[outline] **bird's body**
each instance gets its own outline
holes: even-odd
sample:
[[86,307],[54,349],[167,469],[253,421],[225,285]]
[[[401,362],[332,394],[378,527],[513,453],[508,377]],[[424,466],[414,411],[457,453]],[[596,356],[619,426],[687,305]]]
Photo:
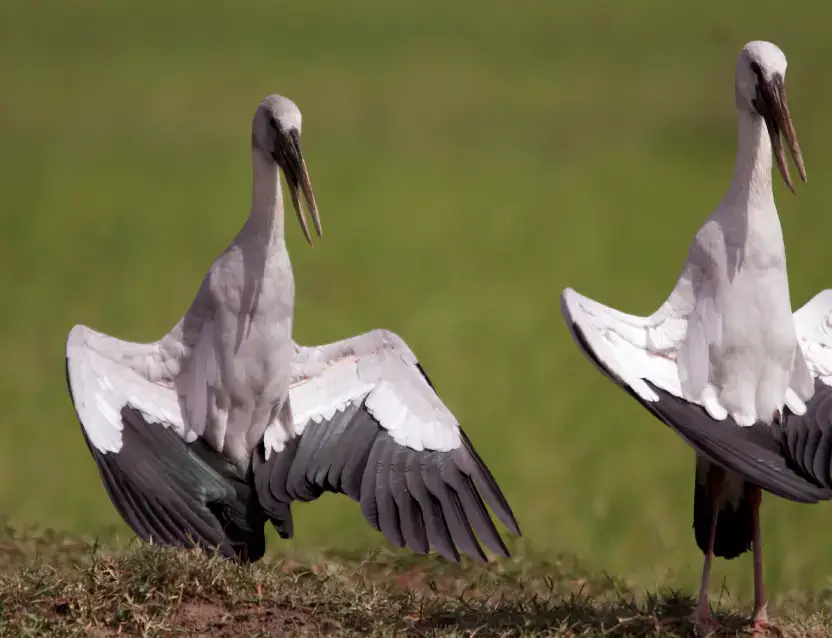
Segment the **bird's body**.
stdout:
[[359,502],[366,519],[395,543],[426,554],[433,545],[446,559],[459,559],[458,549],[477,559],[486,560],[473,531],[485,545],[504,557],[509,554],[485,508],[484,500],[513,532],[519,534],[516,521],[497,484],[435,391],[407,345],[392,332],[374,331],[336,343],[307,349],[293,342],[294,279],[284,236],[284,216],[278,167],[285,172],[290,195],[306,237],[312,243],[298,198],[301,190],[320,236],[320,223],[299,142],[300,112],[288,99],[271,95],[256,109],[252,135],[253,191],[251,212],[239,233],[212,265],[186,314],[162,340],[145,344],[122,341],[80,325],[71,330],[67,343],[67,373],[70,392],[87,442],[114,506],[140,537],[165,544],[217,548],[225,555],[254,561],[265,552],[264,525],[269,519],[285,539],[294,535],[290,505],[295,500],[313,500],[325,491],[344,493]]
[[796,387],[805,402],[812,394],[811,378],[800,353],[793,323],[783,234],[773,196],[771,174],[772,164],[771,145],[763,118],[741,110],[739,114],[738,147],[734,177],[725,198],[694,236],[679,282],[667,303],[670,312],[687,319],[686,334],[680,349],[678,365],[683,390],[687,398],[703,402],[714,418],[723,418],[726,411],[740,425],[751,425],[760,420],[768,424],[783,407],[792,376],[796,374]]
[[[779,136],[784,133],[803,180],[805,171],[788,110],[783,83],[787,60],[771,42],[750,42],[743,49],[737,61],[735,91],[738,114],[738,146],[732,182],[724,198],[695,235],[676,287],[663,305],[649,317],[627,315],[566,289],[562,296],[562,311],[578,344],[594,363],[694,447],[697,457],[694,503],[694,525],[697,542],[705,555],[697,621],[712,624],[707,602],[708,577],[713,554],[733,558],[753,546],[755,558],[755,623],[766,622],[759,525],[760,487],[797,501],[812,502],[832,496],[828,477],[818,481],[814,473],[797,469],[784,442],[784,427],[819,433],[832,426],[823,419],[820,426],[804,416],[817,388],[812,370],[819,367],[817,360],[808,365],[798,335],[823,319],[800,310],[807,319],[800,325],[792,314],[783,235],[772,191],[772,150],[787,184],[792,187]],[[816,436],[803,456],[825,458]]]
[[[280,410],[288,395],[294,351],[292,337],[294,306],[294,277],[283,233],[282,211],[278,212],[278,203],[283,198],[277,172],[256,164],[264,159],[258,155],[254,159],[255,189],[266,189],[269,197],[254,194],[255,205],[243,229],[212,267],[205,284],[206,303],[212,310],[214,321],[207,326],[213,333],[204,337],[214,344],[221,391],[214,396],[215,411],[210,411],[206,432],[219,452],[226,452],[241,469],[247,468],[254,447],[259,443],[268,424],[274,419],[286,419]],[[291,422],[284,422],[282,427],[291,428]]]

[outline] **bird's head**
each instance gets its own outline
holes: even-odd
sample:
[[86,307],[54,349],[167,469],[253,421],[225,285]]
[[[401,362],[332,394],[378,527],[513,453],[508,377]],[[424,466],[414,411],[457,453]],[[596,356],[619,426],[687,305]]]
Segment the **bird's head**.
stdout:
[[312,240],[300,201],[301,190],[319,237],[322,236],[322,229],[309,176],[300,146],[301,114],[297,106],[289,99],[279,95],[270,95],[263,100],[257,108],[252,125],[252,147],[283,170],[290,195],[299,221],[307,241],[312,245]]
[[739,55],[736,68],[735,91],[737,108],[762,117],[765,121],[778,167],[783,178],[790,190],[794,191],[780,136],[784,135],[801,178],[806,183],[806,172],[794,127],[791,121],[784,82],[787,65],[786,57],[777,45],[764,41],[752,41],[745,45]]

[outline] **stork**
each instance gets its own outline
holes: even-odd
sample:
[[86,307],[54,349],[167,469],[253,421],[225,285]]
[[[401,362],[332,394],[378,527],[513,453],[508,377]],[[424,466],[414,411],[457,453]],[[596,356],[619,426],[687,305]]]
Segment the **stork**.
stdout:
[[759,516],[762,489],[797,502],[814,502],[831,498],[830,453],[832,442],[832,339],[828,333],[832,291],[823,292],[792,315],[784,243],[772,190],[772,153],[786,185],[794,191],[780,136],[784,136],[803,182],[806,172],[789,110],[784,83],[787,61],[781,50],[770,42],[756,41],[746,44],[737,58],[735,96],[739,122],[738,144],[733,179],[721,203],[696,233],[674,290],[658,310],[648,317],[633,316],[603,305],[568,288],[561,293],[561,310],[578,347],[597,366],[695,449],[694,525],[696,542],[704,554],[701,584],[694,619],[700,627],[716,626],[708,605],[709,574],[713,555],[731,559],[752,548],[754,558],[754,626],[758,629],[767,623]]
[[515,534],[520,534],[517,522],[497,483],[436,391],[411,350],[397,335],[382,329],[318,347],[301,347],[292,340],[294,280],[284,236],[284,212],[279,169],[283,171],[293,206],[307,241],[313,243],[300,199],[302,195],[319,237],[323,233],[300,141],[301,113],[290,99],[272,94],[257,107],[252,124],[253,193],[250,214],[233,241],[213,263],[187,312],[166,336],[153,343],[127,342],[77,324],[69,333],[66,349],[68,387],[85,439],[113,505],[139,538],[165,545],[216,549],[227,557],[249,562],[261,558],[265,550],[264,527],[269,520],[283,539],[294,535],[290,503],[315,499],[325,491],[343,493],[359,503],[366,520],[396,545],[424,554],[432,547],[448,560],[458,560],[461,552],[481,561],[488,560],[477,538],[497,555],[510,556],[484,504]]

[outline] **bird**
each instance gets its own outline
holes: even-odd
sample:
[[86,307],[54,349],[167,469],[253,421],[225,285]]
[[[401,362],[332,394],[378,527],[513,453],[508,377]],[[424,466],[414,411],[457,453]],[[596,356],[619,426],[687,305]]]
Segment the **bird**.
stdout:
[[439,396],[409,346],[393,332],[379,329],[322,346],[305,347],[293,342],[294,279],[285,239],[281,170],[305,239],[313,245],[304,205],[320,238],[322,227],[300,140],[302,113],[291,99],[271,94],[258,105],[252,123],[253,192],[250,212],[240,231],[210,267],[185,315],[160,340],[144,344],[122,340],[79,324],[70,329],[66,344],[67,384],[81,430],[112,504],[129,527],[144,541],[166,546],[208,549],[239,562],[254,562],[265,554],[265,527],[269,521],[283,539],[294,537],[291,503],[314,500],[325,492],[341,493],[358,502],[365,519],[392,543],[424,555],[434,548],[445,560],[460,560],[460,552],[478,561],[488,561],[480,542],[502,558],[510,555],[485,505],[518,537],[519,525],[497,482]]
[[738,145],[732,181],[724,197],[692,239],[683,269],[671,294],[654,313],[646,317],[623,313],[566,287],[560,297],[561,312],[577,347],[604,373],[692,446],[696,454],[693,519],[696,543],[704,555],[700,589],[692,620],[700,627],[718,627],[708,605],[709,576],[713,555],[731,559],[751,549],[754,557],[754,610],[750,621],[756,630],[768,624],[763,575],[759,512],[763,490],[793,501],[812,503],[832,498],[830,468],[832,378],[827,357],[832,345],[826,322],[832,309],[832,293],[823,291],[793,315],[789,291],[784,240],[772,189],[772,156],[787,187],[795,192],[780,135],[785,139],[802,181],[806,182],[805,166],[790,113],[784,82],[787,64],[783,51],[773,43],[755,40],[744,45],[735,64],[735,99],[738,121]]

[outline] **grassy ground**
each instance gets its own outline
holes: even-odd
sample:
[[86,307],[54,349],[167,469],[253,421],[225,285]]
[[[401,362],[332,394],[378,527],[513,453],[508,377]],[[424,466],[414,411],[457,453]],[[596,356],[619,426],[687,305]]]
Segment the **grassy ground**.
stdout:
[[[776,186],[789,253],[795,305],[832,283],[829,250],[832,159],[823,152],[831,144],[828,25],[832,10],[822,3],[727,3],[714,0],[683,4],[466,0],[250,3],[84,0],[76,2],[9,0],[0,4],[0,353],[0,512],[16,525],[39,524],[109,539],[126,531],[108,501],[78,430],[64,384],[63,350],[66,333],[77,322],[135,341],[162,335],[184,311],[208,265],[242,223],[249,203],[249,121],[259,99],[273,91],[291,96],[304,112],[303,142],[327,235],[313,251],[289,228],[297,281],[296,338],[306,344],[333,340],[382,326],[406,337],[503,487],[521,523],[528,547],[546,557],[575,553],[592,571],[610,570],[645,588],[695,586],[700,560],[691,533],[693,456],[683,443],[599,375],[578,353],[561,321],[557,294],[567,284],[619,308],[646,314],[661,303],[674,281],[691,235],[728,185],[735,140],[732,83],[735,55],[746,40],[768,37],[783,46],[791,64],[786,84],[810,179],[795,198]],[[763,508],[767,574],[772,591],[826,587],[832,567],[828,506],[798,506],[769,498]],[[329,498],[298,508],[297,543],[271,545],[298,552],[324,546],[352,552],[384,544],[350,501]],[[717,566],[713,578],[747,599],[752,565],[747,558]]]
[[[219,638],[265,636],[565,636],[637,636],[678,637],[691,635],[693,599],[675,590],[645,591],[608,575],[592,575],[573,559],[530,557],[482,566],[467,562],[458,565],[382,552],[363,555],[298,553],[274,556],[252,567],[241,567],[203,553],[135,546],[116,553],[54,534],[38,537],[7,533],[0,546],[0,636],[214,636]],[[773,635],[832,636],[824,593],[811,599],[782,597],[770,607]],[[713,608],[724,629],[713,635],[730,636],[750,634],[746,611],[724,592],[714,598]]]

